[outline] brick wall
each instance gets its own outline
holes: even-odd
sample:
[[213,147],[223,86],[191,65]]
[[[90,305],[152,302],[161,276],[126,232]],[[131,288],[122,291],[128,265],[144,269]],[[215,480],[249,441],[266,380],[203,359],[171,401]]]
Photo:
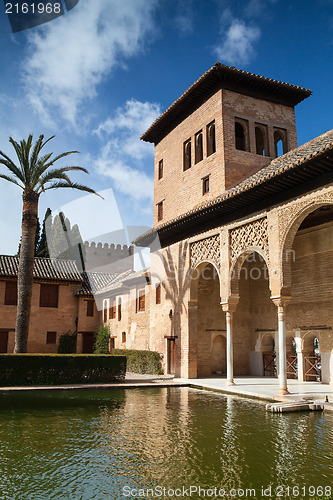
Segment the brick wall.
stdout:
[[[288,136],[288,150],[297,147],[297,139],[294,109],[289,107],[257,99],[226,90],[219,90],[204,102],[189,116],[179,124],[163,139],[155,146],[154,224],[158,224],[157,215],[157,204],[163,201],[163,221],[167,221],[219,195],[255,172],[266,166],[275,157],[274,136],[274,127],[286,129]],[[249,151],[243,151],[235,149],[235,117],[247,120],[249,127]],[[270,157],[256,154],[255,123],[259,123],[267,127]],[[216,152],[207,157],[207,141],[206,126],[215,119]],[[195,134],[202,129],[203,133],[203,160],[195,164],[194,145]],[[183,145],[190,137],[192,141],[192,157],[191,168],[183,171]],[[202,179],[210,175],[209,188],[209,193],[203,195]],[[163,160],[163,177],[158,179],[159,160]]]

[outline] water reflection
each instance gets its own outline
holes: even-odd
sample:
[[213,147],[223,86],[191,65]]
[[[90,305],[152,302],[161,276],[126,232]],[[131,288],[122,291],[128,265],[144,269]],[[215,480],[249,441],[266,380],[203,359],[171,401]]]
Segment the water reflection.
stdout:
[[186,388],[156,389],[143,390],[79,392],[50,394],[0,396],[0,471],[2,479],[1,499],[42,499],[47,498],[86,499],[123,498],[122,489],[124,485],[134,488],[152,488],[158,485],[173,488],[194,485],[223,488],[227,491],[240,488],[254,488],[257,492],[268,485],[316,485],[332,483],[333,415],[314,412],[278,415],[267,413],[263,404],[240,398]]

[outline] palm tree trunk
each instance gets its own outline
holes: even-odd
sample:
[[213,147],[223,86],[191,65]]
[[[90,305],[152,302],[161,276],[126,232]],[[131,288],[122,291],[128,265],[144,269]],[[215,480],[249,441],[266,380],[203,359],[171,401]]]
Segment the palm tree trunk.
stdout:
[[25,189],[23,193],[22,231],[18,278],[18,299],[14,353],[23,353],[27,352],[27,344],[30,318],[32,294],[35,239],[38,211],[38,204],[39,196],[32,190]]

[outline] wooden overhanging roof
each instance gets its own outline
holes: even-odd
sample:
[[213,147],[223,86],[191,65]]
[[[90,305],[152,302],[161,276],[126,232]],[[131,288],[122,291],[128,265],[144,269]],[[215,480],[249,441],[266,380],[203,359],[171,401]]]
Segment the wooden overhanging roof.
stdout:
[[311,95],[311,91],[302,87],[264,77],[221,64],[217,62],[194,83],[190,86],[186,92],[175,101],[160,117],[156,119],[150,127],[141,137],[142,140],[157,144],[171,130],[203,102],[207,96],[220,89],[225,89],[257,98],[292,107]]
[[[78,269],[75,261],[71,260],[52,259],[35,257],[34,261],[33,276],[34,280],[45,281],[59,282],[82,283],[82,277]],[[0,255],[0,278],[11,279],[17,279],[18,274],[19,256]]]
[[230,223],[245,216],[270,207],[295,197],[319,187],[333,182],[333,129],[301,146],[275,159],[267,166],[216,198],[201,205],[171,220],[156,226],[134,240],[133,244],[144,247],[152,244],[157,234],[161,245],[163,247],[213,228]]

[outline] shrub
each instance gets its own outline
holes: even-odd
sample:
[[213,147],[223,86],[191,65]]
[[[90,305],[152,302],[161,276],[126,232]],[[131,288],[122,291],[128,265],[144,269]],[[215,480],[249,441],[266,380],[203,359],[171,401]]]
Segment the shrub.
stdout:
[[76,352],[77,333],[72,334],[70,331],[59,337],[58,352],[58,353],[63,354],[71,354]]
[[0,356],[0,386],[49,385],[87,383],[105,383],[116,382],[124,380],[126,371],[126,356],[97,355],[41,354],[4,354]]
[[113,349],[113,354],[126,356],[127,360],[127,370],[131,372],[137,373],[148,374],[163,374],[161,362],[161,357],[160,353],[153,351],[135,350],[117,349]]
[[109,349],[110,331],[108,326],[107,326],[102,325],[98,331],[95,335],[94,352],[94,354],[108,354],[110,353]]

